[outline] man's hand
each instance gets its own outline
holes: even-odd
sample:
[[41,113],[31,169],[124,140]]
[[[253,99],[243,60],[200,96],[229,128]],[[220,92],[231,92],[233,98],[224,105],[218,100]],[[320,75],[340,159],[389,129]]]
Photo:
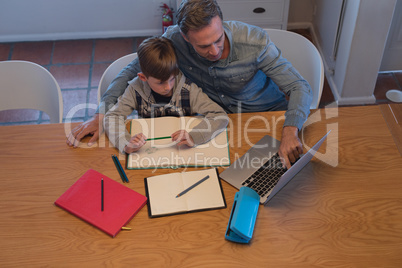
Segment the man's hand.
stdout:
[[291,167],[291,163],[294,163],[299,157],[299,155],[303,153],[303,147],[298,137],[298,128],[296,127],[291,126],[287,126],[283,128],[282,133],[282,138],[278,153],[282,160],[284,165],[289,169]]
[[92,138],[88,141],[88,146],[92,146],[98,139],[100,135],[103,131],[103,121],[104,115],[102,114],[95,114],[92,118],[74,128],[69,135],[66,142],[69,146],[73,146],[74,148],[78,147],[79,143],[80,143],[81,139],[88,135],[92,135]]
[[194,142],[192,138],[189,133],[185,130],[181,130],[174,132],[171,136],[173,141],[176,142],[177,142],[177,146],[186,145],[190,147],[192,147],[194,146]]

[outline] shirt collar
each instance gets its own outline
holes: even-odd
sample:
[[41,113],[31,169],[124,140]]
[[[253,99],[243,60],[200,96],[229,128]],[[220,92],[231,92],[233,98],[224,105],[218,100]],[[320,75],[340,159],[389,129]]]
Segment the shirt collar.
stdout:
[[223,22],[223,25],[226,36],[228,39],[230,48],[230,52],[227,59],[228,59],[229,63],[233,61],[237,61],[238,59],[238,57],[233,47],[233,39],[232,32],[227,23],[225,22]]

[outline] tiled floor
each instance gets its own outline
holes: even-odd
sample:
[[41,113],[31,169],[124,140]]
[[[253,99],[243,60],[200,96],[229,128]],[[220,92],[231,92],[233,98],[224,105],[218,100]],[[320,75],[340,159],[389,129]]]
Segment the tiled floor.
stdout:
[[[74,106],[85,103],[92,104],[97,104],[97,89],[101,76],[106,69],[113,61],[122,56],[131,53],[136,52],[138,46],[145,37],[135,37],[133,38],[125,38],[82,40],[53,41],[35,42],[5,43],[0,43],[0,61],[9,60],[24,60],[34,62],[43,66],[51,72],[59,84],[62,91],[64,107],[64,119],[67,114]],[[29,110],[13,110],[11,111],[0,111],[0,125],[38,124],[45,123],[49,123],[48,116],[41,112]],[[388,102],[385,96],[385,92],[390,89],[397,89],[402,90],[402,72],[396,72],[394,73],[380,73],[378,77],[376,89],[374,94],[377,99],[377,103],[384,103]],[[87,108],[78,111],[74,116],[73,121],[78,122],[84,121],[91,117],[96,110]],[[325,82],[320,107],[322,107],[334,101],[332,93],[326,81]],[[305,30],[296,31],[310,38],[309,33]]]
[[[57,81],[60,86],[62,92],[64,109],[63,118],[65,118],[69,111],[75,106],[81,104],[97,104],[97,91],[99,82],[103,73],[110,64],[115,60],[120,57],[137,51],[137,47],[144,40],[144,36],[135,38],[122,38],[87,40],[51,41],[37,42],[5,43],[0,43],[0,61],[9,60],[24,60],[33,62],[41,65],[50,71]],[[13,110],[9,111],[0,111],[0,125],[32,124],[49,123],[49,117],[41,112],[30,110]],[[86,120],[94,114],[95,110],[86,108],[78,111],[74,116],[73,121],[77,122]]]

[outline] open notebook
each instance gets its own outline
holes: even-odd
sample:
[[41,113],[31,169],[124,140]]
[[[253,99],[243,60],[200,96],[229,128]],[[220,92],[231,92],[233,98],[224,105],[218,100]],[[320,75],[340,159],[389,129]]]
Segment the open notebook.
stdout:
[[169,136],[176,131],[182,129],[189,131],[200,122],[201,118],[197,117],[157,117],[159,118],[133,119],[131,122],[130,132],[132,136],[142,132],[148,138],[152,138],[169,137],[165,139],[152,140],[148,141],[141,149],[136,152],[129,154],[127,158],[127,169],[143,169],[166,168],[191,167],[212,167],[229,166],[230,162],[228,142],[227,128],[207,143],[190,148],[186,146],[177,147],[176,145]]
[[[148,211],[150,217],[158,217],[214,209],[225,208],[226,204],[220,180],[216,168],[209,169],[186,172],[179,172],[154,176],[150,177],[144,179],[146,192],[148,199]],[[177,196],[185,190],[191,188],[190,190],[178,197]],[[205,176],[210,176],[204,180]]]

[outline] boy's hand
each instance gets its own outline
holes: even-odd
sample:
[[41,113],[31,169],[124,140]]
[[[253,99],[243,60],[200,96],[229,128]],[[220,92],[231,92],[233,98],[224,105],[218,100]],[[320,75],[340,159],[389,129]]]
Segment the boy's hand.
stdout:
[[190,147],[192,147],[194,146],[194,142],[192,138],[186,130],[181,130],[174,132],[171,136],[173,141],[176,142],[177,142],[177,146],[186,145]]
[[129,154],[137,151],[146,143],[146,137],[143,133],[139,133],[130,138],[129,144],[128,144],[125,146],[124,151]]

